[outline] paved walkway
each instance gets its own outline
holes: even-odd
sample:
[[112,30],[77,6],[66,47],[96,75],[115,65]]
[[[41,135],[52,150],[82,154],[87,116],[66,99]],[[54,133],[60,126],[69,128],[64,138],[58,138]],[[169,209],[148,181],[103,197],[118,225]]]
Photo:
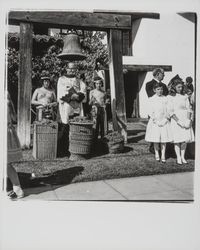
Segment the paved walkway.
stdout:
[[26,197],[21,200],[89,200],[108,201],[112,200],[119,201],[146,201],[150,200],[157,201],[193,201],[193,184],[194,172],[188,172],[186,173],[180,173],[160,175],[147,176],[127,178],[107,180],[102,181],[86,182],[71,184],[63,186],[52,186],[50,185],[41,187],[25,189],[25,193]]

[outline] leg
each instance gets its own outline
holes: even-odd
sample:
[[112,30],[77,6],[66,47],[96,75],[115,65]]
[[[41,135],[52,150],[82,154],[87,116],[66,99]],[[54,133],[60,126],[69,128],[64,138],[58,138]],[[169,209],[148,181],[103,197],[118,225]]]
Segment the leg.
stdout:
[[174,146],[177,158],[177,162],[178,164],[182,164],[181,155],[181,148],[180,143],[175,143]]
[[97,117],[96,122],[95,135],[95,140],[99,139],[98,138],[100,126],[100,118],[98,114]]
[[9,163],[7,166],[7,175],[8,177],[11,181],[13,186],[13,190],[16,194],[18,198],[22,198],[24,196],[23,189],[22,191],[20,183],[17,172],[16,171],[13,166]]
[[102,140],[105,134],[104,124],[104,120],[105,114],[103,109],[102,112],[100,116],[100,132],[101,138]]
[[165,157],[166,147],[166,143],[161,143],[161,160],[164,164],[166,162]]
[[151,141],[149,148],[149,152],[153,154],[155,153],[154,146],[154,145]]
[[154,143],[154,145],[155,157],[156,161],[159,161],[160,160],[159,151],[159,143]]
[[60,157],[66,156],[68,152],[69,144],[69,126],[68,124],[60,123],[58,125],[58,133],[57,150],[57,156]]
[[186,162],[185,157],[186,146],[187,146],[186,142],[183,142],[183,144],[182,142],[180,146],[181,150],[181,157],[182,163],[187,164],[187,160]]

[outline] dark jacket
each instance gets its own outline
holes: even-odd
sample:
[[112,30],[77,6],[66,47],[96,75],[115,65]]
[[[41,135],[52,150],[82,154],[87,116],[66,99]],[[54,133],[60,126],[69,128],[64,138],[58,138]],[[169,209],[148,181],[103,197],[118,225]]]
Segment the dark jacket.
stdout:
[[[146,83],[146,92],[148,97],[152,97],[155,93],[153,89],[154,85],[157,81],[154,79],[150,80],[152,81]],[[161,83],[163,87],[163,95],[166,96],[168,95],[168,90],[167,86],[163,83],[161,81]]]

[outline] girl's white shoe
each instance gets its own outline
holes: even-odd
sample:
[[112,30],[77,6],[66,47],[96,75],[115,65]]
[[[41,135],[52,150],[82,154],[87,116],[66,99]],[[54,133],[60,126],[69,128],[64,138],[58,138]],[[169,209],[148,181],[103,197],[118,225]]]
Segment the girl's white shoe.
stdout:
[[181,159],[177,159],[177,163],[178,165],[182,165],[182,160]]
[[184,164],[188,164],[188,162],[184,159],[186,158],[182,158],[182,163]]

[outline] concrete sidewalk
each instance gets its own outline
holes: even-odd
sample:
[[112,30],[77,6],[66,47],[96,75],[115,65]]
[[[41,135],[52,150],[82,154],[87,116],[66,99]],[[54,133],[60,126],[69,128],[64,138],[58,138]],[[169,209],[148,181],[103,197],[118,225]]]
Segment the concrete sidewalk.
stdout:
[[68,200],[90,200],[107,201],[111,200],[120,201],[143,201],[147,200],[160,201],[193,201],[193,186],[194,172],[187,172],[185,173],[179,173],[159,175],[137,177],[117,179],[98,181],[90,182],[86,182],[71,184],[63,186],[54,186],[48,185],[41,187],[25,189],[25,196],[22,200],[26,201],[27,200],[61,200],[59,201]]

